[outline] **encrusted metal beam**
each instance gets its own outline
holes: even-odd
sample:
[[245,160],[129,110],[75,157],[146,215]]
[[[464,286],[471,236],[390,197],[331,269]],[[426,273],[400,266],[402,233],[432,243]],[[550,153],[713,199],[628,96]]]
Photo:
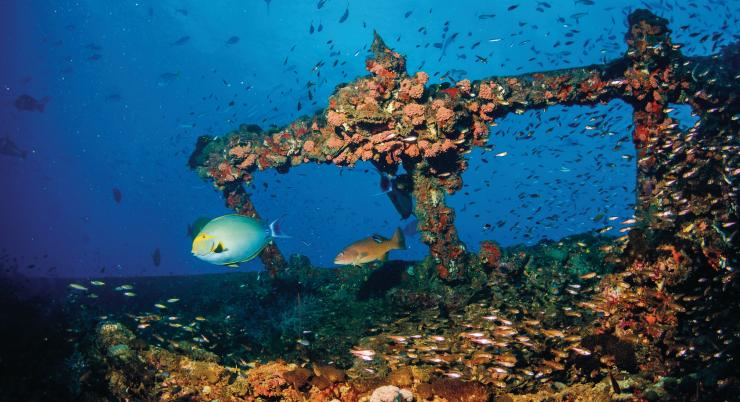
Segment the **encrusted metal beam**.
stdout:
[[[620,98],[634,107],[634,143],[638,152],[637,199],[638,224],[629,237],[630,249],[638,253],[655,245],[656,238],[695,224],[704,229],[700,244],[693,245],[700,250],[711,249],[711,255],[722,264],[737,257],[727,225],[737,220],[738,107],[736,97],[738,45],[729,46],[722,55],[702,58],[686,58],[671,41],[667,21],[644,9],[630,13],[626,55],[608,64],[471,81],[466,79],[449,86],[429,85],[427,73],[407,74],[405,57],[386,46],[376,33],[371,49],[373,54],[365,63],[371,74],[339,87],[329,99],[327,108],[312,116],[304,116],[284,127],[264,132],[246,124],[222,137],[201,137],[191,159],[191,167],[227,194],[229,207],[256,214],[241,184],[251,182],[253,172],[274,167],[284,173],[292,166],[310,162],[350,166],[360,161],[369,161],[390,174],[401,164],[413,175],[413,196],[423,242],[428,244],[441,277],[455,279],[465,276],[464,261],[472,257],[458,238],[454,223],[454,213],[445,203],[445,196],[460,189],[467,162],[464,156],[474,147],[486,145],[494,120],[510,113],[556,105],[592,105]],[[669,103],[689,103],[702,120],[699,127],[683,134],[667,113]],[[274,245],[263,254],[263,260],[274,271],[285,263]]]

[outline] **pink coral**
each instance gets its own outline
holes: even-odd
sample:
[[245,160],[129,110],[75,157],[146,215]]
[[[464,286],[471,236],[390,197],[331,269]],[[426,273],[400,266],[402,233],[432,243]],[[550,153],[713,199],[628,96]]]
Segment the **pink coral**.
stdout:
[[428,82],[429,77],[428,74],[422,71],[420,71],[415,74],[415,79],[419,84],[424,85]]
[[326,146],[332,149],[338,149],[344,146],[344,141],[339,138],[335,136],[331,136],[326,142]]
[[480,107],[480,117],[485,121],[489,121],[493,120],[492,116],[487,115],[493,112],[495,108],[494,104],[490,102],[488,102]]
[[494,99],[494,95],[492,87],[487,83],[485,82],[481,82],[479,89],[479,98],[483,99],[490,100]]
[[303,145],[303,147],[302,147],[305,152],[312,152],[315,148],[315,143],[311,140],[307,140]]
[[405,100],[412,99],[418,99],[422,97],[424,90],[424,85],[415,82],[410,79],[405,79],[401,81],[398,95],[399,99]]
[[474,121],[473,131],[474,135],[479,136],[488,134],[489,130],[488,125],[482,122],[476,121],[475,123]]
[[436,112],[436,120],[439,126],[445,126],[449,124],[451,120],[454,116],[454,112],[452,110],[445,107],[439,107]]
[[421,125],[424,121],[424,117],[425,109],[423,105],[414,103],[411,103],[404,106],[403,113],[410,119],[412,124],[417,125]]
[[413,158],[417,157],[421,154],[420,153],[419,147],[415,144],[409,144],[405,149],[405,154],[410,157]]
[[445,152],[456,147],[456,146],[451,140],[447,139],[442,142],[431,143],[427,141],[419,141],[419,146],[420,146],[425,157],[433,157]]
[[229,155],[234,156],[238,158],[244,158],[248,156],[246,155],[249,155],[251,151],[251,146],[252,145],[248,144],[247,145],[243,145],[237,146],[234,147],[229,150]]
[[330,110],[327,114],[327,121],[330,125],[335,127],[340,126],[345,123],[347,119],[345,115],[341,113],[332,111]]
[[466,79],[465,79],[458,82],[457,81],[456,87],[464,94],[469,94],[471,89],[471,84],[470,80]]

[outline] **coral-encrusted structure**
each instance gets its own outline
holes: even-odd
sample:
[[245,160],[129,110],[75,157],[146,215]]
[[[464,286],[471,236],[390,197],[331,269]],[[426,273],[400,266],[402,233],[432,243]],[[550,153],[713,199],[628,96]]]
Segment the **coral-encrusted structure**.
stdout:
[[[440,276],[453,280],[465,277],[465,261],[472,257],[460,241],[454,225],[454,211],[445,205],[445,196],[460,189],[467,162],[464,156],[471,148],[488,143],[490,125],[507,114],[556,104],[585,105],[621,99],[634,107],[634,144],[638,151],[637,227],[630,233],[628,253],[638,259],[657,252],[658,246],[678,232],[684,235],[677,253],[703,259],[722,271],[737,255],[731,245],[732,222],[737,219],[738,132],[738,105],[734,88],[737,76],[738,46],[727,47],[722,55],[689,58],[682,55],[679,47],[671,42],[667,21],[643,9],[630,14],[626,55],[608,64],[508,77],[493,77],[475,81],[463,80],[446,89],[438,85],[427,86],[427,73],[407,74],[405,57],[387,47],[376,33],[366,68],[371,74],[339,87],[329,100],[328,107],[314,116],[305,116],[284,127],[264,132],[248,124],[223,137],[201,137],[189,165],[225,193],[228,205],[241,213],[257,215],[241,183],[249,183],[255,171],[273,168],[285,173],[292,166],[307,162],[352,165],[359,161],[371,161],[383,172],[394,173],[400,164],[412,174],[415,209],[423,241],[428,244]],[[688,103],[701,119],[698,125],[683,133],[667,114],[669,103]],[[274,244],[263,252],[262,259],[273,274],[286,263]]]

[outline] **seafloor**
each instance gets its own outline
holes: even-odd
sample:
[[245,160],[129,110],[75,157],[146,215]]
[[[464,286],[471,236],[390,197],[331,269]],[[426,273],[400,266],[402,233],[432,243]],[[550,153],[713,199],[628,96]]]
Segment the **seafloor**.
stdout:
[[[4,400],[75,400],[79,401],[150,400],[204,401],[271,400],[312,401],[403,400],[370,398],[373,391],[387,384],[410,391],[416,400],[480,401],[643,400],[728,399],[740,389],[731,356],[737,356],[734,344],[719,357],[711,353],[722,338],[715,332],[738,333],[738,323],[723,306],[736,300],[716,300],[724,292],[686,289],[679,295],[645,287],[656,267],[636,267],[613,273],[620,244],[609,238],[578,236],[555,242],[503,249],[490,255],[491,263],[468,266],[472,280],[463,286],[440,280],[432,264],[391,261],[379,268],[316,269],[297,256],[289,261],[289,267],[275,278],[257,272],[198,276],[117,279],[98,286],[85,284],[88,290],[68,290],[69,281],[7,285],[0,293],[7,316],[3,323],[3,372],[0,381]],[[688,326],[677,324],[707,314],[707,307],[721,328],[703,328],[704,334],[686,333]],[[43,287],[43,293],[61,295],[54,303],[43,297],[22,300],[24,286]],[[704,306],[703,300],[712,300],[713,306]],[[380,388],[393,394],[396,388]]]

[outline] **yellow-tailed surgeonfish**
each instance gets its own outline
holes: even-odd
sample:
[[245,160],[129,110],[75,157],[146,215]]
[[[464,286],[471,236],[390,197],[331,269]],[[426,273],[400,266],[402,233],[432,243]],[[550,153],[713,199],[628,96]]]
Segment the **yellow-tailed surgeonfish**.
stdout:
[[334,263],[338,265],[362,265],[376,260],[383,261],[387,260],[387,253],[392,250],[401,249],[405,249],[405,241],[403,233],[397,228],[390,240],[378,235],[374,235],[358,241],[349,245],[336,256]]
[[277,220],[267,225],[256,219],[243,215],[231,214],[215,218],[205,224],[195,237],[192,244],[192,254],[202,260],[214,264],[235,267],[256,257],[273,238],[280,237],[288,237],[279,233],[279,228],[277,224]]

